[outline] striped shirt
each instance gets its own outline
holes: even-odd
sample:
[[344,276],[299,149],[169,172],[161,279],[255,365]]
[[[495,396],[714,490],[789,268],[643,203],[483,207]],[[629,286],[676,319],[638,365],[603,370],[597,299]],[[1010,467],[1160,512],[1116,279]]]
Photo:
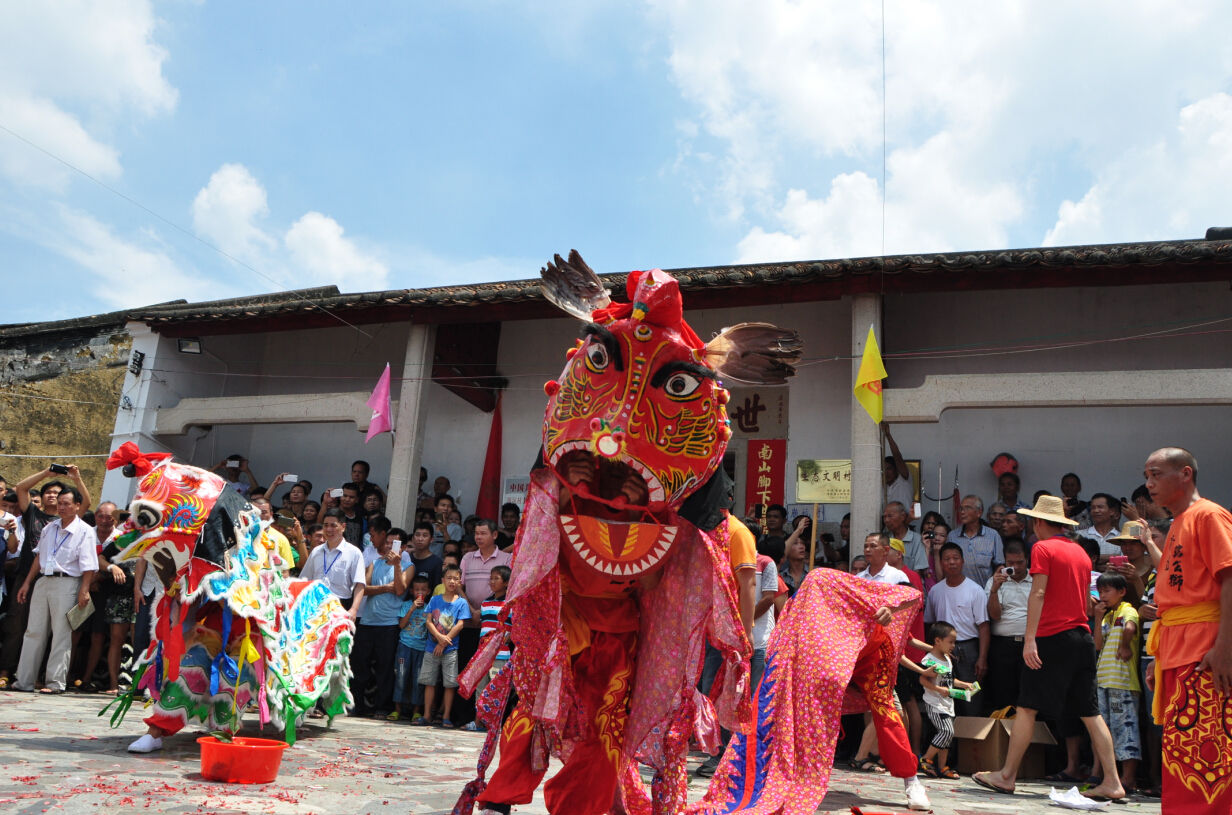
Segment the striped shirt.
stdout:
[[[498,619],[505,602],[504,598],[498,599],[494,595],[490,595],[481,603],[481,617],[480,636],[481,640],[488,635],[501,630],[503,626]],[[497,659],[508,660],[511,655],[507,644],[497,653]]]

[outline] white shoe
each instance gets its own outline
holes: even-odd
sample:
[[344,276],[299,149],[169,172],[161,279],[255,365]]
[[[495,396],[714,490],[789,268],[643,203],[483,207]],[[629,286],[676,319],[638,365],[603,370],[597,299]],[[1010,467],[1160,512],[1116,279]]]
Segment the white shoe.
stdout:
[[162,749],[162,739],[153,736],[147,733],[143,735],[128,746],[128,751],[135,753],[149,753]]
[[920,781],[918,777],[913,777],[905,781],[905,791],[908,803],[909,810],[929,811],[932,809],[931,804],[923,784]]

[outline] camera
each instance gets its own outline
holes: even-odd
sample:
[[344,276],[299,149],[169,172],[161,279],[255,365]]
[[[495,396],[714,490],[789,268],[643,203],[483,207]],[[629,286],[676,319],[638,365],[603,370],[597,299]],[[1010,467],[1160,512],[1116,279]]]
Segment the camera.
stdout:
[[298,475],[292,474],[285,474],[283,477],[283,483],[293,484],[298,482]]
[[1009,567],[1007,566],[1002,568],[1002,573],[1008,577],[1012,577],[1014,575],[1015,571],[1014,567]]
[[225,462],[225,466],[231,468],[238,468],[240,465],[240,460],[234,459],[230,459]]
[[53,463],[48,468],[50,472],[61,475],[66,475],[70,472],[67,466]]
[[341,498],[344,491],[340,488],[335,488],[330,491],[330,496],[333,498]]

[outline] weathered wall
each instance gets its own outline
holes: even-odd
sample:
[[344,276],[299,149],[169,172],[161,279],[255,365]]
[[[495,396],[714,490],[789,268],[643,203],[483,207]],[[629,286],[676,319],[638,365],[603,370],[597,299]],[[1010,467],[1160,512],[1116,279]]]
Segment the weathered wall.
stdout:
[[[124,330],[110,327],[105,330],[68,335],[36,336],[0,347],[0,453],[0,473],[12,484],[53,462],[78,465],[96,501],[102,487],[104,458],[74,458],[74,456],[107,454],[132,340]],[[30,454],[38,458],[14,458]]]

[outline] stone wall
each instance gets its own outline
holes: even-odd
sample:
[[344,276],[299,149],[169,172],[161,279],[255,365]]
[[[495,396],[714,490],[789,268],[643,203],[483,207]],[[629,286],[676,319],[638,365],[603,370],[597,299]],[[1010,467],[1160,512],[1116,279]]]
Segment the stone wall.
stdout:
[[[103,480],[105,458],[73,456],[107,455],[129,359],[131,340],[124,328],[112,325],[94,329],[7,338],[0,346],[0,473],[11,485],[52,462],[79,465],[86,485],[98,502]],[[17,458],[12,456],[37,456],[33,458]]]

